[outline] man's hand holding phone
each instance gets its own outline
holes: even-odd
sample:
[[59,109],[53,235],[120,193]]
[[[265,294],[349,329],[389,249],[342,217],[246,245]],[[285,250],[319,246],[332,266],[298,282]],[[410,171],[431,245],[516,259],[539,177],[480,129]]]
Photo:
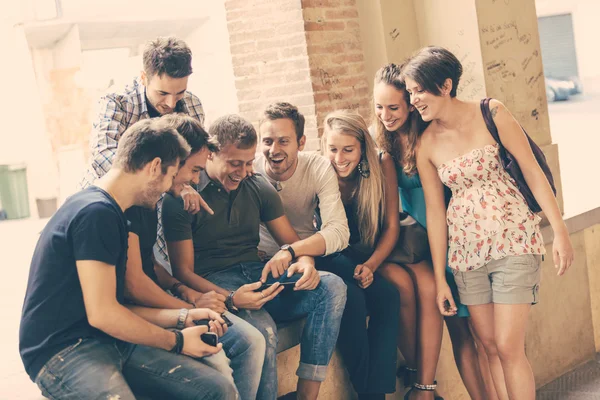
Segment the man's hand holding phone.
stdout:
[[277,282],[269,287],[260,290],[263,286],[263,282],[259,281],[254,283],[244,285],[235,291],[233,298],[233,303],[237,308],[253,310],[259,310],[269,301],[276,297],[285,287]]
[[[197,325],[204,325],[208,327],[210,332],[214,332],[220,337],[224,335],[227,331],[227,326],[226,322],[219,313],[213,311],[209,309],[203,308],[190,309],[186,318],[185,327],[192,327]],[[200,324],[197,321],[207,321]]]
[[202,336],[208,333],[208,326],[194,326],[192,327],[186,328],[181,331],[184,339],[182,353],[194,358],[200,358],[215,354],[222,350],[222,343],[217,343],[216,346],[212,346],[206,343],[202,338]]

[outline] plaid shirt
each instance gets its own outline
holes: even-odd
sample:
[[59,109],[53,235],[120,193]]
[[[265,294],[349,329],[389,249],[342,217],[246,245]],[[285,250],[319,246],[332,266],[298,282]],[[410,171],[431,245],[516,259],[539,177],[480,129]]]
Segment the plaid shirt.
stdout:
[[[127,128],[140,120],[150,118],[146,101],[145,87],[139,79],[135,79],[132,85],[127,85],[122,92],[107,94],[100,99],[99,114],[97,119],[93,124],[90,139],[91,158],[89,167],[80,183],[81,188],[84,189],[93,184],[95,180],[103,176],[110,168],[117,150],[118,141]],[[186,91],[183,98],[177,103],[175,111],[189,115],[199,120],[202,125],[204,121],[204,112],[199,98],[191,93]],[[168,264],[168,258],[162,228],[161,216],[162,212],[162,197],[157,204],[158,219],[157,244],[157,250]]]

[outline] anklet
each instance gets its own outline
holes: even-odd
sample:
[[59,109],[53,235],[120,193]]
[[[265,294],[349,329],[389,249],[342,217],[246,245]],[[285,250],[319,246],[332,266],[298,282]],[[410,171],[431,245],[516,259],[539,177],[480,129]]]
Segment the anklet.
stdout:
[[435,390],[437,386],[437,382],[435,381],[434,380],[434,384],[426,384],[414,383],[413,386],[416,389],[424,391],[433,391]]

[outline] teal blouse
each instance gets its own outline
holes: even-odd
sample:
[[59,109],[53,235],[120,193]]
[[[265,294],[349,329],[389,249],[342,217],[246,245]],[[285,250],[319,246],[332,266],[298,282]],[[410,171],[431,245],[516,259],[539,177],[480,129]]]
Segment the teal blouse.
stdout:
[[[410,215],[420,224],[424,227],[427,228],[426,217],[426,208],[423,188],[418,174],[408,176],[403,170],[396,165],[399,191],[403,211]],[[453,275],[450,269],[446,266],[446,277],[458,307],[458,311],[457,315],[460,317],[468,317],[469,313],[467,307],[459,303],[458,291],[454,279]],[[446,196],[448,202],[450,191],[445,188]]]

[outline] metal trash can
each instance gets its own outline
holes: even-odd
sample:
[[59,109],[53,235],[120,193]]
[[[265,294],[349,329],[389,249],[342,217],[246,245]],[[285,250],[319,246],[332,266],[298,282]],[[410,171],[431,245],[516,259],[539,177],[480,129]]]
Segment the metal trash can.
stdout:
[[14,164],[10,165],[0,165],[0,202],[8,220],[13,219],[28,218],[30,215],[28,189],[27,185],[26,164]]

